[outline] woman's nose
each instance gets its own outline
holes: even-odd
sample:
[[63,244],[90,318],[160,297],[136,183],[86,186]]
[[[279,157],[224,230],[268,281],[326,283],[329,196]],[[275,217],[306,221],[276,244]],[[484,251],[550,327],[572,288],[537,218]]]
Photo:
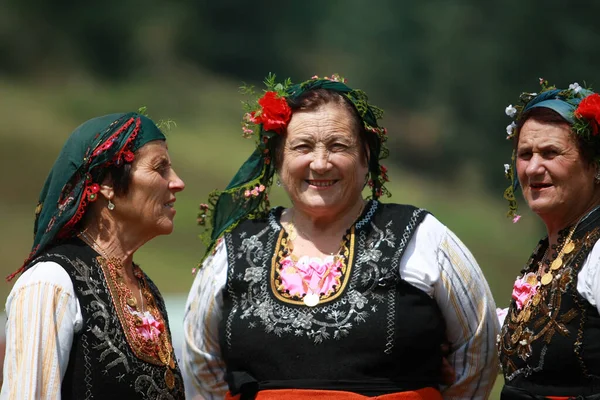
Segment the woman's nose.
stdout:
[[329,160],[329,152],[325,149],[319,148],[315,149],[313,159],[311,163],[311,169],[319,173],[323,173],[328,169],[330,165]]
[[172,170],[172,175],[171,179],[169,183],[169,188],[174,192],[179,192],[185,189],[185,184],[183,180],[178,176],[174,170]]
[[542,158],[537,154],[533,154],[531,158],[528,163],[525,171],[528,176],[533,176],[538,175],[543,172],[543,167]]

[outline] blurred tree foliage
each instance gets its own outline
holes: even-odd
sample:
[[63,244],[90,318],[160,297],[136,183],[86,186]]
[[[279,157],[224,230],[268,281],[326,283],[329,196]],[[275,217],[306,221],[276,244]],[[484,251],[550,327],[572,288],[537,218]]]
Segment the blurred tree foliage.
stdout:
[[502,110],[524,90],[537,91],[537,78],[541,76],[563,87],[574,81],[594,87],[600,55],[596,48],[600,40],[600,2],[584,1],[545,0],[489,2],[458,0],[401,1],[397,0],[304,0],[300,1],[184,0],[165,2],[154,0],[105,0],[101,2],[7,0],[0,4],[0,73],[26,78],[46,70],[83,71],[100,79],[125,79],[157,65],[185,64],[229,76],[238,81],[260,81],[270,70],[299,81],[311,75],[338,72],[350,78],[350,83],[366,89],[376,104],[386,108],[386,124],[391,134],[392,162],[462,184],[471,170],[483,178],[490,189],[501,191],[504,185],[502,164],[507,161],[510,150],[505,140],[504,127],[510,122]]

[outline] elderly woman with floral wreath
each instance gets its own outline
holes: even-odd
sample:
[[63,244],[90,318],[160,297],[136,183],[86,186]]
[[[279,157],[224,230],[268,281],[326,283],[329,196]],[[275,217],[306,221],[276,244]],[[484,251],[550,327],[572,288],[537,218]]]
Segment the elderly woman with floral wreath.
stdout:
[[132,259],[135,251],[155,236],[172,233],[173,227],[175,194],[184,189],[184,183],[172,169],[164,134],[151,119],[137,113],[107,115],[89,120],[75,130],[64,145],[43,187],[36,210],[33,249],[22,267],[8,278],[23,272],[13,287],[5,305],[8,315],[3,383],[0,398],[20,400],[35,399],[134,399],[175,400],[184,398],[183,380],[174,355],[164,302],[156,286]]
[[575,84],[563,90],[550,85],[541,78],[541,93],[523,93],[517,106],[507,106],[506,113],[515,120],[506,128],[514,146],[512,164],[504,166],[511,184],[504,194],[509,202],[509,214],[516,222],[519,218],[514,193],[519,186],[530,209],[537,214],[546,226],[547,236],[540,241],[515,283],[512,296],[513,300],[504,321],[498,345],[505,381],[501,400],[555,399],[600,399],[600,247],[598,240],[600,236],[600,96]]
[[[473,257],[457,237],[428,212],[414,206],[381,203],[378,199],[386,193],[387,172],[379,160],[388,155],[384,145],[387,131],[377,123],[383,112],[369,103],[364,92],[350,88],[340,76],[314,78],[300,84],[276,83],[272,75],[266,82],[268,91],[256,102],[248,104],[242,128],[246,136],[256,135],[257,147],[226,189],[201,206],[200,223],[212,222],[211,245],[190,292],[184,323],[183,369],[204,399],[366,399],[486,399],[495,379],[497,362],[494,345],[498,330],[494,304],[487,284]],[[275,173],[294,206],[269,210],[267,193]],[[445,346],[447,359],[457,376],[445,386],[442,377]],[[363,199],[364,187],[370,186],[371,200]]]

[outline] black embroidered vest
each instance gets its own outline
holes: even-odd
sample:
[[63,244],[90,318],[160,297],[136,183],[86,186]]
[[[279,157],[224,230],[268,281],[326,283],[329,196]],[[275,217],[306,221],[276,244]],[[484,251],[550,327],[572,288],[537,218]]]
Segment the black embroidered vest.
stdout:
[[[67,370],[62,382],[61,399],[85,400],[90,399],[126,399],[181,400],[185,399],[182,377],[175,360],[174,378],[175,384],[172,390],[168,388],[165,381],[166,367],[145,362],[135,356],[127,342],[102,270],[96,259],[97,253],[78,239],[73,239],[50,249],[35,261],[52,261],[61,265],[68,273],[73,283],[75,292],[79,302],[83,319],[83,327],[74,337]],[[156,287],[146,275],[146,280],[166,323],[166,332],[170,334],[165,305]]]
[[[572,237],[574,248],[562,257],[564,264],[553,272],[553,280],[548,285],[540,285],[538,292],[525,307],[518,311],[516,301],[513,300],[501,331],[498,345],[505,381],[502,398],[507,400],[534,397],[519,397],[519,393],[528,393],[532,395],[557,396],[587,396],[600,393],[600,316],[596,308],[583,298],[577,291],[577,281],[578,275],[587,257],[600,236],[600,211],[595,211],[579,223]],[[547,239],[542,239],[530,259],[524,274],[537,271],[539,261],[548,245]]]
[[351,231],[346,275],[342,279],[342,287],[335,296],[312,307],[282,296],[273,285],[273,268],[278,268],[277,255],[281,240],[287,235],[279,223],[282,208],[272,210],[266,220],[246,220],[231,233],[225,235],[228,258],[228,275],[224,295],[223,317],[220,326],[221,351],[227,366],[227,379],[231,393],[281,388],[297,388],[353,391],[368,396],[439,386],[442,358],[440,346],[445,336],[445,325],[436,302],[425,293],[404,281],[399,275],[400,260],[417,227],[428,212],[410,206],[388,205],[373,201],[368,204]]

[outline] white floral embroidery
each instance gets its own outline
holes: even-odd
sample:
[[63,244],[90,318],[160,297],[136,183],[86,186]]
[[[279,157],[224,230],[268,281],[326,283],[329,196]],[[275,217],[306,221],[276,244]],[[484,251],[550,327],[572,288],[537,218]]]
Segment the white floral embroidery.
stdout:
[[349,293],[348,298],[349,303],[356,306],[359,309],[363,309],[366,304],[368,303],[368,299],[360,293],[356,291],[353,291]]
[[251,281],[256,283],[260,282],[261,276],[262,276],[263,268],[259,267],[251,267],[246,269],[244,279],[246,281]]

